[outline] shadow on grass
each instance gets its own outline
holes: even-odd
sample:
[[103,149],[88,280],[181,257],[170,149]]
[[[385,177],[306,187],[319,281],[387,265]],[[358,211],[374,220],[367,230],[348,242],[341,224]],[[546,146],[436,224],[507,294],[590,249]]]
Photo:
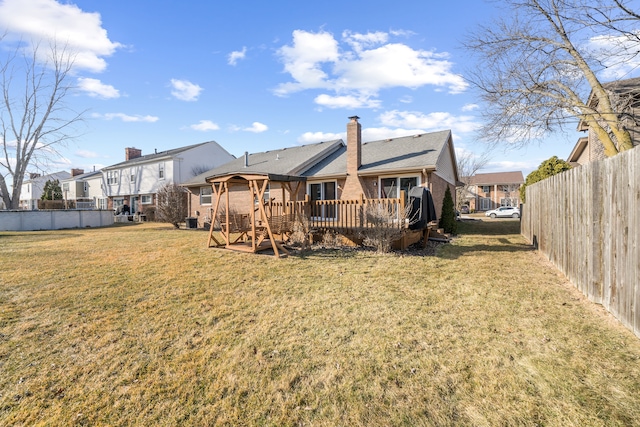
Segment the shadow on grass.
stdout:
[[454,244],[445,246],[438,252],[438,256],[447,259],[454,259],[464,255],[476,252],[486,252],[505,253],[524,252],[535,251],[534,246],[526,243],[517,243],[513,240],[520,240],[520,221],[512,219],[501,220],[497,219],[483,221],[465,221],[458,224],[458,232],[459,236],[470,236],[470,240],[475,241],[480,240],[484,236],[496,243],[487,243],[486,240],[479,244],[459,245]]

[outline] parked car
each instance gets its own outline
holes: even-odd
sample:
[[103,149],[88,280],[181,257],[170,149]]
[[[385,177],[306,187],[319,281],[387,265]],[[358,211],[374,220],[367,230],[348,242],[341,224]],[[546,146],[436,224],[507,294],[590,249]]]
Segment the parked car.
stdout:
[[485,216],[493,218],[500,217],[507,217],[520,218],[520,211],[518,207],[503,206],[503,207],[485,212]]
[[460,208],[460,213],[463,214],[469,214],[470,212],[469,206],[467,205],[462,205]]

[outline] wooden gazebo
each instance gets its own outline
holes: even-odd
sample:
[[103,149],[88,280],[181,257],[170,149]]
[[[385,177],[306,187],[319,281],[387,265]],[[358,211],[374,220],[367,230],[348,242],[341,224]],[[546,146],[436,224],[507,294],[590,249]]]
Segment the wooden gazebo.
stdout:
[[[306,182],[306,177],[261,173],[234,173],[218,176],[212,176],[205,180],[211,184],[215,202],[207,247],[213,246],[252,253],[272,249],[276,258],[282,253],[289,255],[283,244],[292,233],[295,221],[301,219],[300,205],[296,202],[301,188]],[[277,190],[274,184],[279,184],[282,198],[272,197]],[[220,240],[214,236],[214,231],[219,231],[222,237]],[[270,187],[269,198],[265,200],[265,193]]]

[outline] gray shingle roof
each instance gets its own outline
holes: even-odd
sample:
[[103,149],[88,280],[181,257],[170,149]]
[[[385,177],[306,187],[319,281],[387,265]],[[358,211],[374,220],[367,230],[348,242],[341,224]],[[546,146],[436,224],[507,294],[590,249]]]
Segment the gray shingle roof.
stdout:
[[471,177],[470,184],[475,185],[483,185],[506,184],[523,184],[524,180],[523,175],[521,171],[514,171],[510,172],[486,173],[477,174]]
[[102,174],[102,170],[97,170],[99,171],[93,171],[74,176],[70,176],[70,177],[65,179],[64,181],[74,181],[91,178],[92,177],[96,175],[100,175]]
[[299,175],[306,169],[339,148],[344,146],[342,140],[329,141],[257,153],[251,153],[248,157],[248,167],[244,166],[245,160],[244,155],[218,167],[196,176],[183,184],[185,186],[191,186],[204,185],[208,177],[220,176],[238,173],[239,174],[256,173],[254,174]]
[[136,158],[125,161],[103,168],[103,170],[107,170],[120,168],[126,166],[131,166],[136,164],[143,163],[163,158],[167,158],[180,153],[188,150],[214,141],[205,142],[164,151],[141,156]]
[[[439,157],[446,145],[452,133],[448,130],[362,143],[362,163],[358,173],[366,175],[388,172],[427,168],[435,168]],[[341,176],[346,174],[346,147],[342,146],[339,151],[303,173],[307,177]]]

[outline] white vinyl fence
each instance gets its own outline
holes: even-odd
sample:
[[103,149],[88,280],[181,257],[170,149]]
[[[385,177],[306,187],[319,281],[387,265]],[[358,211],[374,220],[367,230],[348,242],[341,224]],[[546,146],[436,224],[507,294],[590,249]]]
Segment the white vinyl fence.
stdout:
[[109,210],[36,210],[30,211],[23,210],[19,211],[0,211],[0,231],[27,231],[46,230],[108,226],[114,224],[114,216],[113,211]]

